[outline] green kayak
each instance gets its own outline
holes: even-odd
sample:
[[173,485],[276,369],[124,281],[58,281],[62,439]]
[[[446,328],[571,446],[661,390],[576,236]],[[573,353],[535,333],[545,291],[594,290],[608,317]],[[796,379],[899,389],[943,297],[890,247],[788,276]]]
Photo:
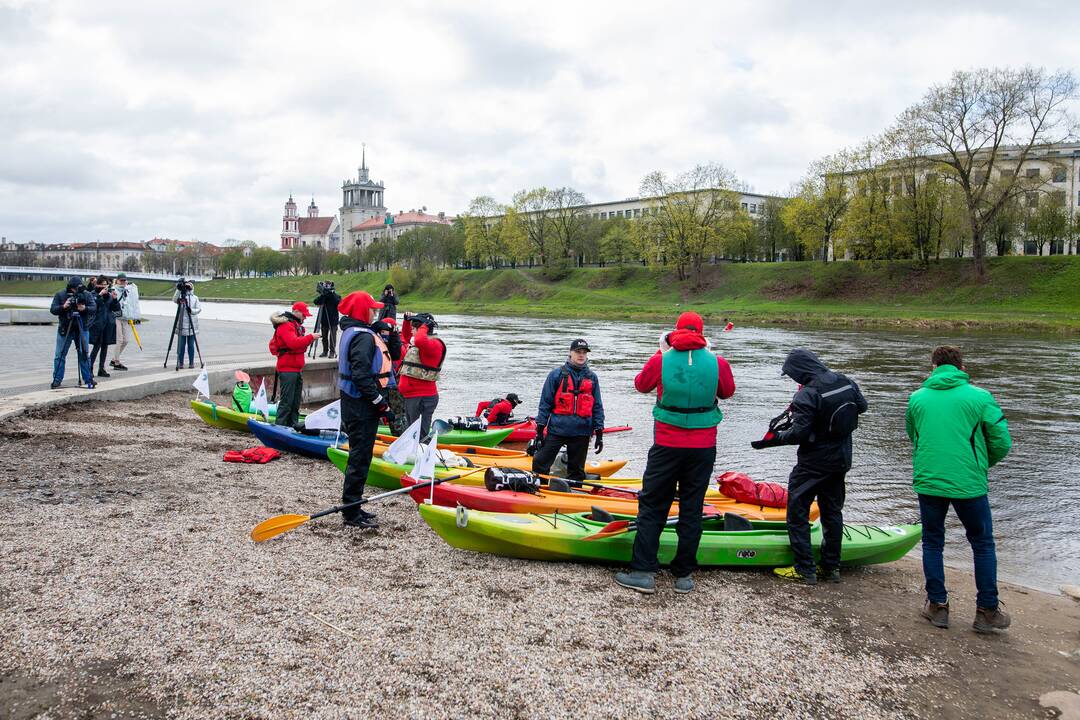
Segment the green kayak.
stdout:
[[[261,418],[261,415],[252,413],[242,413],[226,406],[192,399],[191,406],[199,417],[208,424],[215,427],[243,432],[250,432],[246,421],[253,418]],[[466,430],[453,430],[439,437],[440,444],[449,444],[472,445],[482,447],[495,447],[513,432],[512,428],[482,431]],[[378,432],[384,435],[390,435],[389,427],[380,426]]]
[[[606,524],[589,519],[588,513],[547,515],[486,512],[421,503],[418,507],[423,519],[448,543],[457,548],[512,557],[552,561],[576,561],[610,563],[629,563],[635,534],[630,532],[590,541],[583,539],[599,531]],[[697,562],[703,566],[753,566],[778,567],[791,565],[793,561],[785,523],[753,521],[753,531],[723,531],[723,518],[705,518]],[[921,525],[876,526],[868,525],[845,525],[841,562],[846,566],[886,563],[900,559],[920,541]],[[674,526],[667,526],[661,534],[659,557],[661,564],[669,564],[676,550],[677,536]],[[816,553],[822,538],[820,524],[815,522],[811,530],[811,540]]]
[[[400,478],[412,470],[413,464],[403,465],[395,464],[373,456],[367,477],[367,484],[375,487],[387,489],[396,489],[401,487]],[[348,461],[349,451],[332,447],[327,449],[327,455],[331,461],[344,474]],[[440,477],[452,474],[452,470],[436,469],[436,476]]]

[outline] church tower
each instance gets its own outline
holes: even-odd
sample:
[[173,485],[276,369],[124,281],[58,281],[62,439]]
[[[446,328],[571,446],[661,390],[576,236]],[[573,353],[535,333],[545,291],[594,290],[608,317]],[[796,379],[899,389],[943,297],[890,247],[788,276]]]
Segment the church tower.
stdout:
[[383,217],[386,212],[384,197],[385,187],[381,181],[375,182],[370,179],[369,170],[366,164],[366,146],[363,146],[361,165],[358,170],[357,180],[345,180],[342,185],[343,201],[340,209],[341,233],[347,247],[355,246],[356,242],[352,228],[373,217]]
[[281,235],[281,251],[290,251],[294,250],[298,247],[300,234],[299,229],[299,219],[297,211],[297,206],[290,193],[288,201],[285,205],[285,209],[283,217],[283,227]]
[[311,218],[318,217],[319,210],[315,203],[313,196],[311,202],[308,208],[308,217]]

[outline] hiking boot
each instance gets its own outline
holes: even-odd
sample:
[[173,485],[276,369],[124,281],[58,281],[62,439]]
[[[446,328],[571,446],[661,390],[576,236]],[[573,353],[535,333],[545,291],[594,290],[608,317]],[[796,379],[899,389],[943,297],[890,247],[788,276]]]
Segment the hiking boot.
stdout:
[[691,575],[676,578],[674,586],[674,591],[679,594],[688,594],[694,590],[694,582]]
[[115,370],[125,371],[130,369],[122,364],[113,362],[110,366]]
[[995,609],[977,608],[976,616],[973,627],[976,632],[985,633],[993,633],[994,631],[1007,629],[1011,623],[1011,617],[1001,609],[1000,605]]
[[922,617],[926,618],[936,627],[945,629],[949,627],[949,606],[947,602],[943,604],[934,602],[927,599],[921,612]]
[[646,594],[651,594],[655,592],[655,573],[643,571],[632,571],[628,572],[620,572],[615,575],[615,582],[620,586]]
[[807,585],[817,585],[817,579],[816,574],[804,575],[798,571],[794,566],[788,566],[790,567],[774,568],[773,572],[776,576],[786,580],[790,580],[800,582]]
[[830,570],[827,570],[821,566],[817,566],[816,573],[817,577],[822,580],[835,584],[841,583],[841,578],[839,568],[834,568]]
[[320,359],[321,358],[324,358],[328,356],[328,352],[324,351],[319,354]]
[[56,389],[62,386],[60,382],[52,382],[50,386],[50,389]]
[[378,528],[379,524],[375,515],[368,513],[362,513],[351,519],[345,519],[344,524],[345,527],[353,527],[363,529],[371,529]]
[[99,368],[99,370],[97,374],[97,377],[111,377],[111,374],[107,372],[102,368]]

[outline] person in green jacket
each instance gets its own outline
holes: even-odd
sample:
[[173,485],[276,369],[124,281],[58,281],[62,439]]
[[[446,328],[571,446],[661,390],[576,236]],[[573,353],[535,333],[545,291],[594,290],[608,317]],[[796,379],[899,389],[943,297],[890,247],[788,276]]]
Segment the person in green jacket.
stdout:
[[996,577],[996,555],[988,493],[988,469],[1004,458],[1012,446],[1005,416],[989,391],[970,384],[960,350],[951,346],[939,346],[931,354],[933,370],[920,389],[911,394],[906,415],[906,431],[913,444],[914,490],[918,494],[922,526],[923,568],[928,596],[921,615],[938,627],[947,628],[949,617],[948,596],[944,579],[943,555],[946,516],[951,505],[964,527],[973,552],[977,597],[976,617],[973,626],[978,633],[1006,629],[1012,620],[1000,607]]

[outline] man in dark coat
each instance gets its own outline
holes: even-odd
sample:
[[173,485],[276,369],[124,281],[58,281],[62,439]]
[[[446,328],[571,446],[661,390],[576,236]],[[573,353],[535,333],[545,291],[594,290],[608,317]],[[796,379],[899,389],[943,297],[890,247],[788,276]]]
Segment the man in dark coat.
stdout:
[[795,560],[795,566],[773,570],[780,577],[816,585],[817,576],[810,536],[809,511],[815,498],[819,505],[823,536],[821,551],[820,574],[831,582],[840,582],[839,568],[843,530],[842,510],[845,498],[845,477],[852,465],[852,432],[858,427],[858,416],[867,410],[868,404],[856,383],[845,376],[830,370],[809,350],[797,348],[789,353],[782,367],[782,373],[801,385],[781,419],[763,439],[750,444],[756,449],[781,445],[798,445],[797,462],[789,477],[787,515],[789,538]]
[[108,352],[108,346],[116,344],[116,320],[121,312],[121,306],[116,293],[105,276],[98,276],[95,286],[89,290],[95,295],[96,311],[88,329],[89,342],[92,347],[89,360],[92,372],[96,360],[98,366],[97,377],[111,377],[105,369],[105,363]]
[[337,294],[333,281],[327,281],[319,284],[318,296],[314,300],[314,304],[321,307],[322,312],[318,314],[318,325],[316,329],[322,336],[322,350],[320,357],[336,357],[337,330],[339,321],[339,304],[342,298]]
[[595,450],[598,455],[603,449],[604,412],[598,377],[588,365],[588,354],[591,350],[586,340],[579,338],[571,343],[569,356],[565,363],[549,372],[541,392],[537,416],[536,452],[533,458],[532,469],[534,473],[548,474],[556,456],[564,445],[567,450],[567,479],[579,481],[585,479],[585,466],[590,437],[595,438]]
[[65,373],[66,356],[72,344],[76,345],[77,355],[80,375],[87,389],[93,389],[95,385],[89,361],[89,343],[87,330],[96,310],[96,302],[92,294],[86,291],[81,278],[74,276],[69,279],[65,289],[55,294],[51,303],[50,312],[58,317],[57,333],[54,357],[54,371],[51,385],[53,389],[60,387]]

